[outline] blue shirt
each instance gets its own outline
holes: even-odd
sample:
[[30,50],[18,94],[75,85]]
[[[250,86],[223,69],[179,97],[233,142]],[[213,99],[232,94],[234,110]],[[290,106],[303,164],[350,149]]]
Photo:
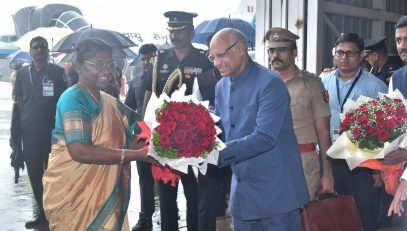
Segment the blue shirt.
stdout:
[[233,77],[226,77],[221,79],[216,86],[215,103],[215,111],[220,117],[225,134],[225,138],[227,147],[220,152],[218,162],[219,166],[231,165],[233,172],[231,187],[230,207],[232,215],[244,219],[259,219],[285,213],[301,207],[308,199],[308,192],[302,168],[300,153],[293,127],[290,106],[290,97],[287,89],[283,82],[276,73],[254,62],[250,59],[240,75]]
[[[330,133],[332,141],[333,139],[333,133],[334,129],[339,129],[340,120],[341,106],[350,88],[356,77],[359,72],[351,79],[344,82],[338,75],[338,69],[324,76],[326,77],[322,80],[326,90],[329,92],[329,103],[331,111],[330,128]],[[373,75],[363,70],[359,79],[350,93],[348,99],[355,101],[361,96],[365,96],[376,99],[378,98],[378,93],[380,92],[387,93],[387,87],[385,83]],[[340,102],[338,101],[336,80],[338,80],[338,88],[339,90]]]

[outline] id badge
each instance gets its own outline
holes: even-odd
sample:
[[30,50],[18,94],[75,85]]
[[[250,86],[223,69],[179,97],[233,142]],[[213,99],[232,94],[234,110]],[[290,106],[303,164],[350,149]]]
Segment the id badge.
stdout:
[[339,138],[340,134],[340,130],[338,129],[334,129],[333,132],[333,138],[332,143],[333,143]]
[[54,96],[54,85],[52,81],[48,81],[43,83],[43,96]]

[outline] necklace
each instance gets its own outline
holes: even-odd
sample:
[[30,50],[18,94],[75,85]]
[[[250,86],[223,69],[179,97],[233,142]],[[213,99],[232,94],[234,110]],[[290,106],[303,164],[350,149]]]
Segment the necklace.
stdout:
[[93,93],[92,92],[89,88],[78,82],[76,85],[81,88],[85,90],[88,94],[90,94],[93,99],[97,104],[99,100],[98,101],[98,96]]

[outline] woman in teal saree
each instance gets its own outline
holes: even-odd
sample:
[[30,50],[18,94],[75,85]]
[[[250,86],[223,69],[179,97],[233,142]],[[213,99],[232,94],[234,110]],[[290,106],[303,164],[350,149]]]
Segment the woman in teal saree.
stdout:
[[137,143],[134,138],[140,130],[136,123],[141,117],[113,97],[101,91],[108,83],[112,75],[110,73],[116,66],[112,58],[112,48],[97,39],[87,39],[80,42],[76,49],[76,65],[79,76],[79,82],[64,92],[57,105],[56,124],[52,136],[53,143],[48,166],[43,178],[44,190],[44,209],[52,230],[129,230],[129,225],[127,219],[127,210],[130,194],[130,161],[136,160],[151,161],[142,145]]

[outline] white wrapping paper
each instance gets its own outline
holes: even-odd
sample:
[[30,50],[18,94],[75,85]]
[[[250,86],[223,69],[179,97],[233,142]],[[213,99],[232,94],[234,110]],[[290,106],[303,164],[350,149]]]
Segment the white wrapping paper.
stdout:
[[[226,146],[220,139],[216,137],[216,140],[219,144],[218,148],[209,153],[206,159],[199,157],[198,158],[194,157],[189,158],[181,157],[183,158],[173,159],[163,158],[159,156],[156,152],[152,141],[149,145],[149,152],[148,154],[158,161],[163,166],[167,165],[174,169],[184,173],[188,173],[188,166],[193,166],[194,173],[197,178],[198,170],[201,174],[205,175],[207,170],[207,165],[210,164],[217,165],[219,153],[219,151],[226,147]],[[180,89],[174,92],[170,99],[165,93],[161,94],[158,99],[155,94],[152,94],[146,109],[144,120],[147,126],[148,126],[152,132],[159,124],[156,120],[156,115],[155,111],[163,105],[164,101],[187,102],[191,101],[194,103],[203,105],[207,110],[209,106],[209,101],[198,101],[198,100],[195,94],[185,96],[186,86],[182,85]],[[211,113],[210,113],[212,117],[215,122],[219,121],[219,117]],[[222,132],[217,126],[216,128],[217,134]]]

